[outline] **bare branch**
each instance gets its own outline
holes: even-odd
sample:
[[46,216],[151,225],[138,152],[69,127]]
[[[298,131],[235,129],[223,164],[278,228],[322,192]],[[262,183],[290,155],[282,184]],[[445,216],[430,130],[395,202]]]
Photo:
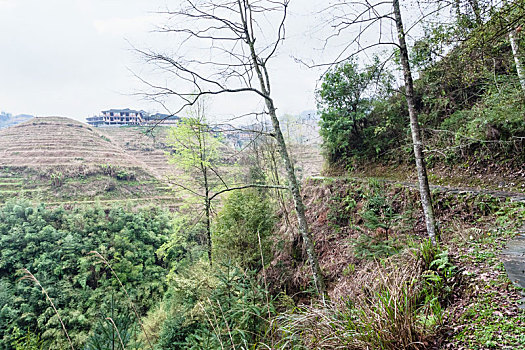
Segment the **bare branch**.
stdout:
[[284,189],[288,190],[289,188],[284,186],[276,185],[253,184],[248,184],[246,185],[242,185],[240,186],[227,188],[219,191],[214,194],[210,197],[210,200],[212,200],[219,195],[229,191],[240,190],[250,188],[255,188],[276,189]]

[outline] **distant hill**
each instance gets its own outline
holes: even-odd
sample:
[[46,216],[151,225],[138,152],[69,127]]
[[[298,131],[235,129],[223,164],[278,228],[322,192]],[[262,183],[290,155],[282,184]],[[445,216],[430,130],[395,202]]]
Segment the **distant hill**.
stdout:
[[[168,164],[166,137],[168,127],[158,127],[154,129],[147,127],[96,128],[68,118],[58,117],[37,117],[0,131],[0,203],[14,197],[22,197],[35,201],[41,201],[55,205],[90,205],[97,201],[111,205],[121,202],[131,201],[138,205],[154,204],[172,208],[177,207],[182,194],[175,195],[167,182],[167,178],[178,178],[181,170],[172,164]],[[323,163],[317,146],[304,144],[298,145],[291,145],[290,149],[296,164],[297,174],[302,177],[318,174]],[[233,159],[235,153],[226,145],[223,151],[229,160]]]
[[26,121],[32,118],[34,118],[34,116],[25,114],[22,114],[14,116],[11,114],[3,112],[1,112],[0,115],[0,129],[1,129],[16,125]]
[[0,202],[14,196],[21,196],[47,202],[64,202],[73,203],[96,200],[109,201],[170,196],[166,185],[157,180],[147,165],[104,135],[100,134],[97,129],[69,118],[57,117],[37,117],[0,131]]
[[101,135],[93,128],[72,119],[59,117],[48,117],[44,118],[38,117],[16,125],[10,128],[0,131],[0,166],[19,167],[27,167],[39,171],[47,171],[49,167],[54,171],[62,171],[67,173],[76,172],[79,167],[85,168],[90,166],[107,165],[129,167],[142,167],[139,163],[120,148]]

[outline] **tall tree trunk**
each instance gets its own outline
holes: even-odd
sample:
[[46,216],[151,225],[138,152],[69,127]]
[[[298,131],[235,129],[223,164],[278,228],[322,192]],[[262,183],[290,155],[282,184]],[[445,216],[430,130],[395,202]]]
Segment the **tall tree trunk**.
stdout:
[[481,15],[481,11],[478,0],[468,0],[469,3],[473,11],[475,17],[476,25],[479,26],[483,23],[483,21]]
[[298,223],[299,233],[301,234],[306,249],[308,260],[312,270],[313,280],[317,291],[324,301],[325,286],[315,250],[313,239],[308,226],[305,213],[305,207],[300,192],[300,188],[291,159],[290,158],[285,141],[280,128],[275,108],[273,104],[273,100],[266,99],[267,108],[268,108],[274,130],[275,135],[286,170],[290,188],[293,197]]
[[523,67],[521,63],[519,51],[519,47],[516,41],[514,34],[514,29],[512,29],[509,33],[508,35],[512,50],[514,61],[515,61],[516,69],[518,77],[522,90],[525,92],[525,74],[523,70]]
[[458,19],[458,22],[461,17],[461,5],[460,0],[455,0],[455,4],[454,5],[456,13],[456,15]]
[[393,0],[394,13],[398,35],[401,60],[402,67],[403,67],[406,95],[409,113],[412,138],[420,191],[421,201],[423,207],[428,235],[433,244],[436,244],[436,227],[430,191],[425,163],[423,153],[423,144],[421,138],[421,133],[418,121],[418,117],[415,109],[413,80],[409,60],[403,25],[400,11],[399,0]]
[[211,218],[210,220],[211,205],[210,201],[208,197],[209,194],[207,192],[206,198],[205,213],[206,217],[205,222],[206,226],[207,244],[207,252],[210,266],[212,266],[212,248],[211,227]]
[[201,167],[204,178],[205,196],[205,220],[206,230],[207,248],[207,252],[210,265],[212,267],[212,249],[211,226],[211,210],[210,191],[209,187],[207,169],[201,161]]
[[276,113],[276,109],[271,96],[269,76],[265,63],[257,54],[255,48],[255,39],[252,34],[253,26],[251,15],[246,14],[252,10],[248,0],[242,2],[238,0],[238,4],[244,29],[246,43],[249,47],[251,60],[257,75],[262,94],[264,95],[266,105],[271,119],[276,141],[286,169],[290,190],[292,194],[296,211],[299,232],[303,239],[309,263],[311,267],[313,280],[317,292],[321,298],[323,303],[325,302],[325,286],[315,250],[313,239],[307,223],[305,212],[305,207],[300,192],[300,187],[295,172],[280,126]]
[[[278,170],[278,165],[275,156],[275,151],[273,145],[269,144],[268,149],[271,161],[270,167],[273,174],[276,185],[281,185],[280,177]],[[276,190],[276,195],[278,198],[281,209],[283,211],[287,228],[291,227],[288,209],[287,209],[284,196],[282,191]]]

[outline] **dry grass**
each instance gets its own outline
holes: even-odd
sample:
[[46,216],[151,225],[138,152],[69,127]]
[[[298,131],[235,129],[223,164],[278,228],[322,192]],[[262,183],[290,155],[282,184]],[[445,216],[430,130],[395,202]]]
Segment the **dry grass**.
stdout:
[[106,140],[94,129],[86,125],[68,118],[51,117],[47,118],[34,118],[27,122],[0,131],[0,167],[27,167],[40,172],[48,172],[58,168],[66,173],[71,172],[89,172],[89,168],[101,164],[112,164],[116,166],[141,168],[145,165],[131,156],[118,146]]
[[[144,197],[144,205],[160,199],[169,205],[180,201],[165,184],[154,177],[148,166],[134,154],[124,149],[107,137],[100,130],[67,118],[50,117],[48,118],[34,118],[27,122],[0,131],[0,202],[16,197],[37,201],[44,201],[71,206],[92,203],[99,200],[103,203],[115,203],[129,198],[134,200]],[[167,163],[163,151],[159,151],[161,159],[157,161],[171,168]],[[172,203],[167,203],[166,198],[172,196]],[[152,158],[147,153],[144,158]]]
[[24,268],[19,271],[24,275],[19,280],[27,280],[36,284],[40,288],[42,292],[45,296],[47,301],[49,302],[53,309],[61,325],[70,346],[72,350],[74,350],[73,344],[62,319],[52,300],[49,296],[45,288],[41,284],[39,280],[28,270],[28,269]]
[[320,145],[312,144],[295,145],[291,144],[289,148],[290,153],[295,165],[297,176],[301,179],[305,179],[312,176],[320,175],[324,165],[325,161],[321,153]]
[[408,250],[403,254],[394,256],[383,261],[370,263],[370,269],[361,271],[346,285],[339,285],[347,289],[345,293],[351,292],[352,297],[333,301],[325,306],[303,306],[278,317],[279,331],[283,336],[281,343],[283,349],[287,347],[283,345],[295,342],[306,349],[425,349],[425,330],[416,317],[417,301],[420,290],[420,282],[423,265],[416,253]]
[[112,141],[112,143],[120,147],[139,161],[144,164],[148,171],[158,179],[163,180],[169,177],[178,177],[181,171],[168,162],[168,158],[166,154],[167,148],[165,143],[168,129],[164,127],[158,127],[153,131],[155,136],[147,132],[151,129],[148,127],[123,127],[121,128],[103,128],[99,129],[100,133]]

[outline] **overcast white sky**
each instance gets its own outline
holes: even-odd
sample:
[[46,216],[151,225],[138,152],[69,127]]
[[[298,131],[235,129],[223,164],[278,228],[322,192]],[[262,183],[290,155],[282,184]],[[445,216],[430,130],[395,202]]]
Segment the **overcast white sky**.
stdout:
[[[152,47],[169,50],[172,43],[160,34],[151,32],[162,19],[154,13],[168,5],[176,7],[179,0],[0,0],[0,110],[16,114],[25,113],[40,116],[65,116],[80,120],[110,108],[128,108],[163,111],[161,107],[132,94],[144,90],[145,86],[133,76],[132,71],[147,78],[148,70],[131,47],[146,48]],[[312,70],[294,62],[292,55],[311,57],[320,46],[320,42],[313,40],[309,34],[315,28],[326,26],[313,12],[314,7],[324,5],[318,0],[293,0],[291,4],[287,27],[287,38],[277,57],[270,66],[274,88],[273,94],[280,113],[296,114],[306,110],[315,109],[314,90],[322,70]],[[219,116],[228,116],[249,110],[260,111],[260,101],[231,97],[226,101],[212,101],[213,113]]]
[[[163,42],[159,34],[151,33],[160,18],[153,13],[164,7],[167,0],[0,0],[0,110],[16,114],[25,113],[41,116],[61,115],[81,120],[104,109],[125,107],[149,110],[161,110],[160,106],[147,102],[132,93],[145,89],[143,85],[136,79],[130,71],[141,73],[145,65],[132,50],[128,41],[138,48],[170,46]],[[319,72],[309,70],[293,62],[289,55],[294,49],[290,47],[282,50],[279,57],[272,66],[275,94],[281,113],[296,113],[315,108],[314,89]],[[309,23],[307,13],[299,14],[307,1],[315,4],[315,0],[300,0],[301,8],[293,7],[289,25],[289,43],[293,37],[297,48],[306,41],[301,33]],[[235,108],[228,112],[228,105],[214,106],[218,114],[235,113]],[[236,106],[245,102],[232,96],[230,106]],[[177,0],[171,0],[168,5],[176,4]]]

